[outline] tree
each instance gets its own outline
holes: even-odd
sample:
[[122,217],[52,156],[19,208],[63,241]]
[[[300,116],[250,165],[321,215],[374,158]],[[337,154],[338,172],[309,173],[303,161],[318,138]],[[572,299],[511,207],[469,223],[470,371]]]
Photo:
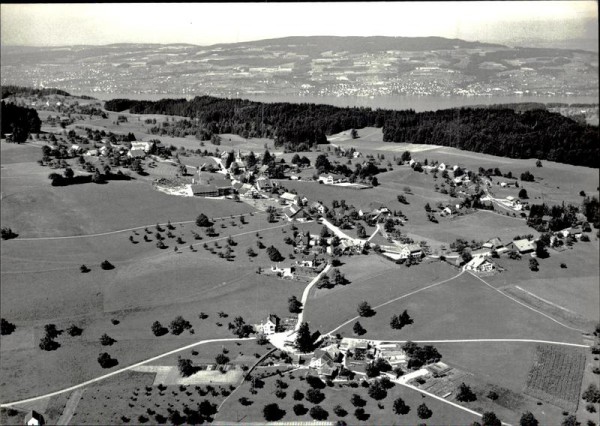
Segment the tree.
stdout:
[[366,405],[366,401],[359,395],[357,394],[353,394],[350,400],[353,406],[358,407],[363,407]]
[[357,139],[359,137],[358,134],[357,130],[353,128],[350,133],[351,134],[351,138],[353,139]]
[[81,273],[87,273],[91,270],[84,264],[80,266],[80,269]]
[[47,351],[51,351],[56,349],[61,346],[60,345],[60,344],[53,340],[53,338],[46,334],[40,341],[39,345],[40,349]]
[[73,337],[82,335],[83,329],[80,328],[73,324],[67,328],[67,333]]
[[304,353],[311,352],[313,348],[313,339],[309,329],[308,323],[302,322],[298,330],[297,335],[295,341],[295,346],[299,351]]
[[255,257],[256,255],[256,254],[252,248],[248,248],[247,251],[247,255],[250,257]]
[[306,391],[306,395],[305,397],[307,401],[312,403],[314,404],[318,404],[324,400],[325,399],[325,395],[319,389],[311,388]]
[[356,321],[353,327],[353,331],[356,335],[360,336],[366,333],[366,329],[361,325],[359,321]]
[[536,162],[536,167],[542,167],[542,163],[541,160],[538,159]]
[[427,406],[427,405],[423,403],[424,404],[419,405],[417,409],[417,414],[419,418],[423,419],[427,419],[431,417],[433,413],[432,412]]
[[320,154],[317,158],[315,162],[315,168],[321,173],[328,172],[331,167],[331,165],[326,155],[324,154]]
[[45,332],[46,336],[50,337],[52,339],[58,337],[60,333],[55,324],[46,324],[44,327]]
[[579,426],[580,424],[580,422],[578,422],[576,416],[574,415],[567,415],[563,420],[561,423],[561,426]]
[[280,252],[272,245],[266,249],[267,253],[267,254],[272,262],[280,262],[284,260],[284,259]]
[[402,398],[398,398],[394,401],[393,406],[393,410],[395,414],[400,415],[406,415],[410,411],[410,407],[406,405]]
[[538,421],[531,412],[527,411],[527,412],[523,413],[520,419],[519,424],[521,426],[538,426],[539,422]]
[[155,321],[152,325],[151,329],[152,329],[153,334],[156,336],[161,336],[167,333],[168,331],[169,330],[165,327],[163,327],[159,321]]
[[356,226],[357,234],[358,238],[366,238],[367,236],[365,229],[361,224],[359,224]]
[[296,404],[293,406],[293,410],[296,415],[300,416],[305,414],[309,411],[308,410],[303,404]]
[[456,399],[461,402],[469,402],[474,401],[477,399],[476,395],[472,392],[471,388],[463,382],[458,386],[457,390]]
[[296,389],[293,394],[293,399],[297,401],[304,399],[304,394],[298,389]]
[[17,234],[13,232],[11,228],[4,226],[1,228],[0,235],[3,240],[6,240],[14,238],[16,238],[18,235]]
[[528,199],[528,194],[525,188],[521,188],[518,194],[518,197],[522,199]]
[[104,346],[109,346],[115,343],[116,341],[116,340],[112,338],[105,333],[100,337],[100,343]]
[[74,177],[74,173],[72,169],[68,167],[64,170],[63,174],[66,179],[71,179]]
[[169,329],[170,329],[172,334],[177,335],[181,334],[184,330],[189,329],[191,328],[191,324],[181,316],[177,316],[169,325]]
[[104,352],[105,353],[101,353],[98,357],[98,361],[102,368],[110,368],[118,364],[117,360],[112,358],[108,353]]
[[297,296],[291,296],[288,300],[288,308],[290,313],[292,313],[299,314],[301,311],[302,313],[303,305],[296,297]]
[[201,214],[197,217],[196,221],[196,225],[200,227],[208,227],[212,225],[212,224],[209,219],[205,214]]
[[379,400],[383,399],[387,396],[387,392],[385,388],[379,380],[376,380],[370,384],[368,391],[369,396],[375,400]]
[[348,414],[346,410],[340,405],[336,405],[333,409],[334,413],[339,417],[344,417]]
[[1,317],[0,322],[0,334],[3,335],[8,335],[12,333],[16,328],[16,326],[12,323]]
[[531,271],[538,271],[539,269],[539,263],[535,258],[531,258],[529,262],[529,267]]
[[315,405],[310,409],[309,413],[312,418],[316,420],[324,420],[328,418],[329,414],[327,411],[320,406],[319,405]]
[[104,260],[101,264],[101,268],[104,270],[109,270],[114,269],[114,267],[108,260]]
[[229,323],[229,328],[237,337],[242,338],[248,337],[254,330],[252,326],[248,324],[246,324],[244,320],[240,315],[234,318],[233,323]]
[[364,317],[368,317],[372,316],[376,313],[375,312],[371,307],[369,303],[365,301],[362,301],[358,306],[357,310],[360,316]]
[[263,415],[265,420],[270,421],[276,421],[281,419],[285,415],[285,411],[280,409],[277,403],[271,403],[266,405],[263,408]]
[[178,358],[178,369],[182,377],[188,377],[192,375],[194,373],[195,369],[192,364],[192,362],[190,359],[186,359],[179,357]]
[[482,426],[501,426],[502,424],[503,423],[499,420],[494,412],[484,412],[482,416]]

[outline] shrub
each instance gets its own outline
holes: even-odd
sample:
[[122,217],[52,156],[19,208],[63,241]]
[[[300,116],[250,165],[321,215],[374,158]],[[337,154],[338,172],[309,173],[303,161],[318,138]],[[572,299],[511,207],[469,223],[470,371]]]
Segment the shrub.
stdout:
[[12,333],[16,328],[16,326],[12,323],[1,317],[0,322],[0,334],[3,335],[8,335]]
[[393,412],[399,415],[406,415],[410,411],[410,407],[406,405],[402,398],[398,398],[394,401],[393,406]]
[[73,324],[67,328],[67,333],[71,336],[78,336],[82,334],[83,330],[83,329],[80,328]]
[[302,404],[295,404],[293,408],[294,413],[299,416],[306,414],[308,411],[308,409]]
[[325,399],[325,395],[319,389],[311,388],[306,391],[306,400],[314,404],[318,404],[324,400]]
[[327,411],[320,406],[316,405],[311,408],[309,413],[312,418],[316,420],[324,420],[328,418],[329,414]]
[[151,328],[154,335],[158,337],[168,333],[168,329],[167,328],[162,326],[162,324],[158,321],[156,321],[152,324]]
[[457,390],[456,399],[461,402],[467,402],[474,401],[477,399],[476,395],[472,392],[471,388],[463,382],[458,386]]
[[101,353],[98,357],[98,361],[102,368],[110,368],[117,365],[118,361],[117,360],[112,358],[108,353],[104,352],[105,353]]
[[431,417],[433,413],[432,412],[427,406],[427,405],[423,403],[424,404],[419,405],[417,409],[417,414],[419,418],[423,419],[427,419]]
[[104,260],[101,264],[101,268],[104,270],[109,270],[114,269],[114,265],[111,264],[108,260]]
[[279,420],[285,415],[285,411],[280,409],[277,403],[271,403],[266,405],[263,408],[263,415],[265,420],[270,421],[275,421]]
[[100,343],[104,346],[109,346],[115,343],[116,341],[116,340],[112,338],[105,333],[100,337]]

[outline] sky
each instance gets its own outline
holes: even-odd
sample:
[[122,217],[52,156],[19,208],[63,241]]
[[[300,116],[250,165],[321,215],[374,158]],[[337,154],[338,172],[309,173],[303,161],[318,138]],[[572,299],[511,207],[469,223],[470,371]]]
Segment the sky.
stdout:
[[413,2],[391,2],[306,3],[230,3],[70,4],[1,4],[1,45],[50,46],[85,44],[100,45],[114,43],[185,43],[205,45],[246,41],[291,36],[326,35],[349,36],[439,36],[474,41],[497,42],[511,45],[558,44],[574,39],[588,39],[596,46],[598,42],[598,1],[588,1]]

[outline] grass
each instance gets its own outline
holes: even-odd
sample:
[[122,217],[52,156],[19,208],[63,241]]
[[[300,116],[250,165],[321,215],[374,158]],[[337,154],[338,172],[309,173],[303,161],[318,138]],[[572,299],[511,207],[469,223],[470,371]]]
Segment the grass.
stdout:
[[525,392],[530,395],[563,408],[571,412],[575,412],[577,408],[585,363],[585,353],[579,349],[545,345],[537,345],[536,350],[536,360],[528,375]]
[[[378,309],[375,316],[368,318],[361,318],[360,322],[368,332],[363,337],[384,340],[425,340],[462,339],[490,339],[501,338],[526,339],[530,338],[580,343],[580,334],[566,329],[546,318],[521,306],[489,288],[480,281],[466,273],[459,277],[442,285],[428,289],[420,293]],[[395,330],[390,327],[389,322],[392,315],[400,313],[406,309],[415,322],[400,330]],[[351,323],[340,330],[343,335],[353,336]]]
[[[560,306],[592,322],[597,322],[600,318],[600,291],[598,287],[598,271],[599,267],[598,254],[598,241],[575,243],[571,249],[561,252],[550,250],[550,257],[546,259],[538,259],[539,265],[539,272],[531,273],[527,260],[515,261],[502,258],[499,264],[506,268],[505,272],[485,279],[491,284],[499,288],[517,286],[535,295]],[[561,268],[560,263],[566,263],[568,268]],[[559,308],[556,312],[560,312]]]
[[[386,399],[379,401],[384,408],[378,408],[377,402],[368,396],[366,388],[360,387],[353,388],[345,387],[335,384],[334,387],[327,387],[321,390],[325,394],[325,398],[319,405],[329,413],[327,420],[334,422],[338,419],[351,424],[397,424],[413,425],[423,422],[416,414],[418,405],[425,403],[433,413],[432,417],[425,421],[430,424],[470,424],[478,417],[434,399],[422,396],[416,391],[398,385],[388,390]],[[262,410],[266,404],[274,402],[286,413],[281,421],[312,421],[309,413],[299,416],[292,411],[295,404],[300,403],[309,409],[315,405],[305,400],[295,401],[292,396],[296,388],[305,394],[309,387],[306,382],[300,380],[299,376],[304,375],[305,371],[295,371],[280,377],[276,376],[263,379],[266,385],[261,389],[257,389],[258,393],[254,395],[249,392],[250,386],[247,382],[227,400],[215,420],[226,422],[264,422]],[[354,416],[355,407],[351,404],[350,399],[353,393],[359,394],[367,403],[364,408],[369,415],[368,419],[361,421]],[[393,412],[392,408],[394,400],[400,396],[411,409],[407,415],[398,415]],[[289,385],[284,391],[287,395],[282,399],[275,397],[275,382],[279,378]],[[341,418],[334,414],[333,407],[340,405],[349,413]],[[246,406],[242,405],[239,401],[244,396],[252,401],[252,405]]]
[[[154,242],[133,244],[128,241],[128,233],[87,239],[25,241],[12,245],[2,243],[2,315],[17,324],[17,333],[23,333],[21,338],[2,339],[3,375],[10,374],[11,379],[1,385],[2,392],[12,400],[62,388],[105,373],[96,361],[99,352],[106,349],[97,342],[100,336],[105,332],[118,341],[106,351],[117,359],[122,367],[172,349],[207,338],[233,337],[226,323],[239,314],[249,323],[258,323],[272,312],[283,318],[287,315],[287,299],[292,295],[300,296],[305,284],[256,274],[256,266],[270,267],[266,252],[256,248],[255,230],[267,224],[263,216],[249,217],[246,225],[227,228],[215,227],[224,233],[249,232],[244,236],[234,238],[238,244],[234,248],[237,260],[229,262],[201,248],[207,238],[194,244],[198,250],[194,253],[187,248],[194,225],[178,226],[174,233],[183,232],[187,239],[181,253],[156,248]],[[85,329],[82,337],[69,337],[64,334],[57,339],[62,346],[54,352],[43,352],[37,346],[46,323],[55,323],[61,330],[74,323]],[[181,315],[192,323],[196,334],[169,335],[158,338],[151,335],[150,326],[156,319],[166,326],[176,315]],[[265,241],[273,243],[287,256],[289,247],[275,241],[284,236],[280,228],[261,232]],[[116,267],[113,271],[101,271],[99,261],[108,258]],[[260,254],[251,261],[244,251],[251,245]],[[85,275],[78,270],[81,264],[87,265],[93,270]],[[217,319],[218,311],[226,311],[230,319]],[[210,318],[202,321],[197,316],[203,310]],[[121,323],[115,326],[109,321],[116,316]],[[63,306],[70,306],[68,313],[64,311]]]
[[351,283],[329,289],[314,289],[308,297],[305,319],[309,322],[311,329],[327,332],[335,328],[344,322],[358,315],[357,307],[360,302],[367,301],[373,307],[402,295],[450,277],[458,272],[452,268],[439,262],[424,264],[407,268],[380,257],[366,256],[356,256],[342,259],[345,264],[339,269]]

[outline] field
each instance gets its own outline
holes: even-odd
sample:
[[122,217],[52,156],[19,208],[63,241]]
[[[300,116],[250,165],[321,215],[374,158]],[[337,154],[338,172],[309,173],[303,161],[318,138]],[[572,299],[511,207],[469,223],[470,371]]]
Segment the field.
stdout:
[[528,376],[525,393],[563,408],[571,412],[576,412],[579,400],[579,395],[585,362],[585,354],[580,350],[568,349],[560,347],[545,345],[538,345],[536,349],[536,360]]
[[[569,330],[497,293],[469,274],[465,273],[459,277],[438,286],[426,289],[418,294],[380,308],[375,308],[376,314],[370,318],[360,317],[360,322],[367,332],[363,337],[384,340],[432,340],[455,339],[526,339],[534,336],[538,339],[579,343],[581,338],[579,333]],[[393,330],[388,323],[393,314],[399,314],[406,309],[415,322],[399,330]],[[352,336],[353,322],[340,329],[341,335]],[[356,309],[358,301],[351,305]],[[374,308],[377,303],[371,303]]]

